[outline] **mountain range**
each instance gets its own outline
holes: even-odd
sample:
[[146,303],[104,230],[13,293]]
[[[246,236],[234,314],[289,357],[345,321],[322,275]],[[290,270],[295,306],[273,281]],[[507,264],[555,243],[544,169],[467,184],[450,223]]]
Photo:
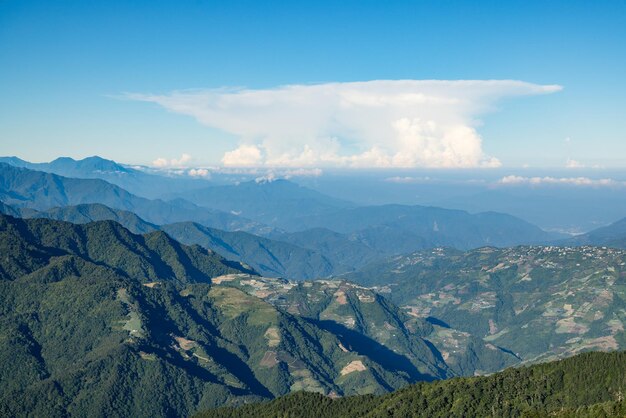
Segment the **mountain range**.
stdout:
[[[3,256],[0,262],[1,349],[0,410],[5,415],[128,415],[139,416],[186,415],[203,408],[269,398],[299,390],[314,391],[335,396],[365,393],[383,393],[416,381],[492,371],[508,363],[511,356],[478,339],[468,341],[469,349],[446,362],[437,347],[446,343],[429,339],[435,327],[427,321],[409,317],[374,292],[346,282],[306,282],[298,284],[278,279],[264,279],[242,265],[227,260],[198,246],[184,246],[160,231],[137,236],[111,220],[80,225],[46,219],[23,219],[0,215],[0,240]],[[489,355],[476,360],[476,343]]]
[[[375,260],[382,260],[387,256],[401,251],[404,247],[390,242],[385,247],[379,242],[376,249],[352,235],[341,234],[324,228],[316,228],[296,233],[273,233],[274,240],[241,231],[227,231],[208,227],[192,222],[182,222],[160,226],[143,220],[132,212],[110,208],[101,204],[84,204],[73,206],[56,207],[41,211],[11,206],[0,202],[0,213],[27,218],[44,218],[62,220],[80,224],[100,220],[114,220],[135,233],[144,233],[161,230],[167,233],[175,239],[186,244],[198,244],[215,251],[226,258],[247,263],[261,274],[272,277],[286,277],[296,279],[306,279],[321,278],[347,273],[358,269]],[[408,249],[413,249],[414,245],[408,245]]]
[[107,220],[116,221],[137,235],[160,230],[182,243],[190,245],[197,244],[209,249],[231,260],[245,262],[261,274],[272,277],[288,277],[296,279],[307,279],[324,277],[349,271],[353,269],[330,260],[318,252],[281,241],[273,240],[241,231],[226,231],[208,227],[192,222],[183,222],[159,226],[145,221],[132,212],[110,208],[101,204],[85,204],[52,208],[44,211],[14,207],[0,202],[0,213],[25,218],[42,218],[66,221],[78,224]]
[[157,199],[167,194],[205,187],[209,182],[202,179],[195,179],[187,177],[172,177],[152,174],[138,167],[133,167],[95,156],[78,160],[68,157],[60,157],[50,162],[38,163],[32,163],[16,157],[0,157],[0,163],[5,163],[17,167],[46,172],[66,177],[85,179],[101,179],[124,189],[135,195],[151,199]]
[[[442,245],[465,249],[488,245],[501,246],[549,242],[559,238],[519,219],[507,215],[489,212],[477,214],[430,207],[393,205],[362,207],[352,207],[349,203],[330,198],[287,181],[262,181],[210,189],[224,192],[229,197],[214,208],[202,207],[180,198],[172,200],[152,200],[137,196],[103,180],[70,178],[0,163],[0,200],[20,210],[33,209],[46,212],[53,208],[89,204],[103,204],[110,208],[134,213],[150,225],[141,225],[140,220],[128,218],[128,223],[110,212],[99,217],[63,214],[63,209],[55,209],[58,213],[50,217],[78,221],[108,219],[119,220],[130,228],[145,228],[135,232],[145,232],[157,226],[183,222],[195,222],[203,227],[231,231],[244,231],[292,245],[295,261],[313,257],[299,268],[285,257],[270,249],[265,260],[255,260],[253,255],[248,259],[266,273],[308,278],[338,274],[357,269],[373,260],[426,248]],[[213,238],[194,241],[182,234],[177,237],[188,243],[215,242]],[[250,255],[234,248],[229,254],[244,259]],[[281,222],[274,222],[266,215],[273,213],[280,218]],[[258,243],[259,248],[267,248],[266,241]],[[274,262],[268,263],[269,254],[273,254]],[[246,213],[251,219],[244,217],[242,208],[247,208]],[[266,225],[261,221],[271,221],[274,225]],[[226,205],[227,200],[234,202],[231,206]],[[33,216],[25,212],[23,216]],[[282,230],[278,227],[292,228]],[[290,254],[288,249],[282,253]]]
[[[626,278],[625,220],[570,238],[545,231],[519,218],[496,212],[474,213],[426,206],[404,205],[359,206],[285,180],[264,179],[221,185],[205,181],[160,176],[93,156],[85,160],[61,159],[37,165],[9,157],[0,162],[0,378],[0,414],[4,416],[181,416],[221,406],[229,407],[201,413],[212,416],[299,414],[345,414],[349,416],[433,416],[568,414],[570,409],[590,413],[621,410],[622,375],[606,371],[623,357],[579,356],[567,362],[528,367],[524,366],[576,356],[582,352],[622,350],[626,347]],[[599,388],[582,402],[566,397],[571,393],[588,384]],[[499,384],[492,410],[481,400]],[[615,380],[598,383],[599,370]],[[260,406],[239,405],[276,399]]]
[[207,226],[212,226],[233,230],[238,229],[256,231],[263,231],[265,227],[241,217],[215,210],[200,207],[180,199],[172,201],[152,200],[137,196],[117,186],[100,179],[86,179],[70,178],[44,172],[15,167],[4,163],[0,163],[0,201],[13,206],[42,210],[58,207],[88,203],[100,203],[110,207],[133,212],[148,222],[159,224],[187,221],[194,221]]
[[490,212],[471,214],[464,211],[432,207],[403,205],[357,206],[349,202],[333,198],[285,180],[258,180],[232,185],[212,186],[175,195],[201,206],[238,214],[276,228],[267,236],[290,241],[289,234],[303,231],[325,229],[348,236],[350,241],[362,242],[375,251],[387,254],[398,254],[435,246],[451,246],[456,248],[467,249],[485,245],[505,246],[518,244],[544,243],[564,236],[556,233],[548,233],[518,218],[505,214]]
[[324,216],[340,209],[354,207],[352,203],[328,196],[284,179],[258,179],[256,180],[227,185],[211,186],[181,193],[170,196],[184,199],[201,206],[237,214],[280,229],[293,230],[292,221],[305,216]]

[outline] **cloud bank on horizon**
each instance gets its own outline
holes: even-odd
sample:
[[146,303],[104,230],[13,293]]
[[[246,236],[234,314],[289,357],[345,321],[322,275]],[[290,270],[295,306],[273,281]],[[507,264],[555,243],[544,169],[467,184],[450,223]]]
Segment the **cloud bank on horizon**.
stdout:
[[376,81],[283,86],[267,89],[228,88],[172,92],[168,94],[126,94],[128,99],[156,103],[169,111],[194,117],[198,122],[234,135],[239,139],[238,147],[224,154],[222,164],[232,167],[309,167],[402,168],[461,168],[500,167],[498,158],[485,154],[477,128],[480,124],[479,116],[493,110],[496,103],[503,98],[553,93],[563,89],[558,85],[541,85],[515,80],[374,80]]

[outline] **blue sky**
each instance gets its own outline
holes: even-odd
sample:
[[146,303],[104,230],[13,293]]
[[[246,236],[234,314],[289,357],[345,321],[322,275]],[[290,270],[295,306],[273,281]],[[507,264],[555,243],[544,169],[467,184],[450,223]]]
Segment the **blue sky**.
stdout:
[[[283,152],[283,144],[261,142],[256,136],[277,134],[255,126],[242,133],[198,116],[197,112],[177,111],[182,102],[172,103],[172,92],[190,89],[212,92],[223,87],[245,87],[255,92],[275,94],[278,86],[381,80],[518,80],[536,85],[560,85],[564,89],[547,94],[497,95],[499,99],[487,104],[492,110],[474,109],[459,116],[461,122],[440,121],[440,116],[433,117],[438,126],[431,134],[436,140],[458,124],[475,129],[469,136],[482,138],[481,156],[468,160],[480,165],[494,157],[503,167],[563,167],[568,159],[587,166],[622,167],[626,164],[626,47],[626,2],[438,1],[245,2],[169,1],[33,1],[1,0],[0,5],[0,153],[42,162],[63,155],[82,157],[95,154],[130,163],[150,164],[158,158],[179,159],[183,152],[191,156],[189,164],[220,164],[226,152],[253,147],[266,154]],[[338,130],[356,132],[349,140],[358,143],[357,133],[367,129],[353,124]],[[232,108],[224,117],[243,119],[241,106]],[[426,159],[418,152],[409,164],[419,165]],[[436,91],[437,97],[457,97],[448,90]],[[363,155],[379,145],[372,142],[362,146]],[[331,165],[338,159],[322,160],[313,158],[309,165],[324,161]],[[366,87],[368,92],[387,95],[388,91]],[[343,141],[336,154],[343,156],[347,151]],[[130,100],[126,93],[144,95],[138,100]],[[477,100],[474,94],[462,97]]]

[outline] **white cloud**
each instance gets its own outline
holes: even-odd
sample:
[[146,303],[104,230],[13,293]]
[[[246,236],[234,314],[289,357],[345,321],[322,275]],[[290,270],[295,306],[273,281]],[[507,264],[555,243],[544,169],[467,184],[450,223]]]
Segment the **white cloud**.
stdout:
[[512,175],[501,178],[498,182],[499,184],[506,185],[561,185],[584,186],[625,186],[626,182],[618,181],[609,178],[599,179],[593,179],[586,177],[552,177],[548,176],[542,177],[527,177]]
[[574,169],[579,168],[583,168],[586,166],[578,161],[568,158],[565,166],[567,168],[572,168]]
[[191,169],[188,171],[188,175],[192,177],[201,177],[205,178],[210,176],[210,173],[208,169],[200,168],[196,168],[198,169]]
[[165,158],[158,158],[152,162],[152,166],[159,168],[170,168],[175,167],[173,168],[183,167],[187,165],[193,159],[189,154],[183,153],[179,159],[171,159],[169,160]]
[[270,183],[278,179],[278,178],[274,172],[270,172],[266,174],[266,175],[255,178],[255,182],[260,184],[261,183]]
[[323,170],[318,168],[307,169],[305,168],[300,168],[296,169],[272,169],[262,175],[255,178],[256,183],[269,182],[274,181],[278,179],[289,179],[295,177],[319,177],[323,174]]
[[389,177],[384,180],[384,181],[392,183],[404,184],[419,183],[425,183],[430,181],[431,180],[429,176],[423,177],[400,176],[395,176],[393,177]]
[[482,147],[482,139],[476,129],[480,115],[493,110],[496,102],[505,97],[544,94],[559,91],[562,87],[555,85],[538,85],[514,80],[458,81],[432,80],[376,80],[378,81],[285,86],[269,89],[220,89],[193,91],[178,91],[163,95],[129,94],[130,99],[157,103],[170,111],[192,116],[202,123],[237,136],[240,141],[238,148],[225,154],[222,161],[225,166],[315,167],[320,166],[368,167],[496,167],[500,165],[498,159],[485,154]]
[[256,166],[261,165],[262,159],[261,151],[256,145],[245,145],[245,144],[232,151],[226,153],[222,159],[222,162],[227,166],[243,167],[250,166]]
[[188,154],[182,154],[181,158],[177,160],[175,159],[174,159],[171,161],[172,165],[177,166],[184,166],[191,161],[192,157]]
[[297,169],[292,169],[281,172],[280,171],[280,175],[287,179],[294,177],[319,177],[323,175],[323,170],[319,168],[312,168],[310,169],[300,168]]
[[165,167],[169,166],[169,163],[167,159],[163,158],[158,158],[152,162],[152,165],[155,167],[162,168],[160,167]]

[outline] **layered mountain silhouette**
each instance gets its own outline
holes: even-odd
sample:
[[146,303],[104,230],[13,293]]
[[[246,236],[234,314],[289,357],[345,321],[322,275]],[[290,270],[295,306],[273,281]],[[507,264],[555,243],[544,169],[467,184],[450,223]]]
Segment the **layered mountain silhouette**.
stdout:
[[152,174],[144,170],[125,165],[97,156],[93,156],[78,160],[68,157],[60,157],[50,162],[40,163],[29,162],[16,157],[0,157],[0,163],[5,163],[13,166],[52,173],[60,176],[87,179],[101,179],[118,186],[136,195],[152,199],[159,198],[167,194],[205,187],[207,182],[202,179],[194,179],[187,177],[171,177]]
[[133,212],[147,221],[156,224],[163,224],[184,221],[193,221],[208,226],[219,227],[223,229],[259,231],[265,230],[264,226],[241,217],[213,209],[202,208],[183,200],[166,201],[148,199],[134,195],[119,187],[99,179],[82,179],[65,177],[45,172],[16,167],[0,162],[0,200],[7,204],[21,208],[29,208],[39,210],[45,210],[56,207],[89,203],[99,203],[114,208]]

